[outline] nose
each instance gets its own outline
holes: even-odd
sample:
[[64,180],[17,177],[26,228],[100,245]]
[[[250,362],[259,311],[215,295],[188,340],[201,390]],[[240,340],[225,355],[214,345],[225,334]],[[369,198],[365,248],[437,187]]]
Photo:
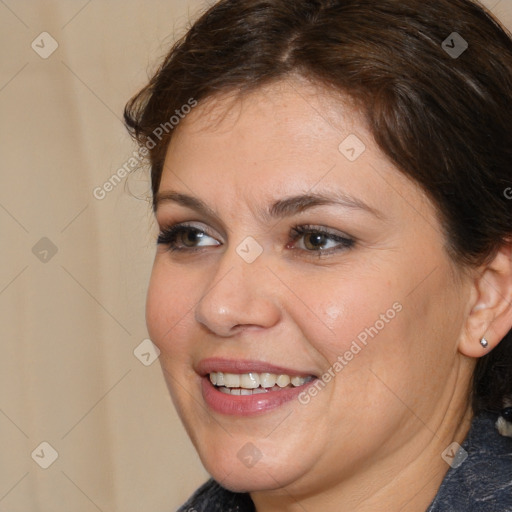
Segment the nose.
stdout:
[[195,309],[195,320],[204,325],[208,330],[221,337],[229,337],[248,327],[270,328],[279,322],[280,316],[280,310],[278,296],[278,283],[270,270],[266,267],[264,254],[260,255],[256,261],[248,263],[241,258],[234,248],[230,248],[223,255],[210,279],[203,295]]

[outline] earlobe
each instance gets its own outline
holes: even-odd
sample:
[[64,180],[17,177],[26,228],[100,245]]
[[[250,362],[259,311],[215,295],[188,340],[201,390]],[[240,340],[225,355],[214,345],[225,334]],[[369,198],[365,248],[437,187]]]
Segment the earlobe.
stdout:
[[459,342],[459,351],[466,356],[476,358],[484,356],[499,344],[512,327],[512,243],[506,243],[498,252],[492,261],[481,267],[475,275],[471,297],[472,307],[466,319],[465,331]]

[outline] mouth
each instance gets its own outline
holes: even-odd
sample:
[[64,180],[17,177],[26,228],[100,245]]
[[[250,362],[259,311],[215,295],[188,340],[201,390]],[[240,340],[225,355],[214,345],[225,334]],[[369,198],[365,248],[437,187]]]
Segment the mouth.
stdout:
[[283,374],[278,374],[266,372],[262,373],[251,372],[242,374],[227,373],[221,372],[212,372],[208,374],[211,384],[222,393],[237,396],[246,396],[274,392],[278,392],[285,388],[293,388],[300,387],[314,379],[314,376],[302,376]]
[[316,376],[306,371],[300,371],[289,369],[258,361],[218,359],[208,359],[200,362],[196,370],[201,377],[203,398],[210,409],[218,413],[229,415],[247,416],[259,413],[269,412],[294,399],[307,387],[317,380]]

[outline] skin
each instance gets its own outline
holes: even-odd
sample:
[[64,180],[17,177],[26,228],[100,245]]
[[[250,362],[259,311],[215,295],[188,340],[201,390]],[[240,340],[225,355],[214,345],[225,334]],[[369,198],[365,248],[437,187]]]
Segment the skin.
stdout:
[[[258,511],[322,511],[426,510],[449,467],[440,454],[454,441],[462,443],[472,418],[468,395],[476,358],[485,353],[478,340],[485,334],[493,347],[512,316],[492,326],[499,300],[482,286],[481,273],[462,272],[449,257],[435,208],[422,191],[394,167],[377,146],[359,116],[350,104],[297,77],[261,88],[239,100],[224,95],[199,104],[176,129],[167,154],[159,192],[175,191],[201,199],[217,214],[215,219],[173,202],[160,202],[155,215],[160,228],[187,221],[208,233],[198,243],[200,252],[170,252],[164,244],[158,246],[148,292],[146,317],[150,336],[161,352],[160,360],[173,401],[207,471],[224,486],[235,491],[249,491]],[[295,400],[267,413],[246,417],[227,416],[209,410],[202,397],[197,363],[208,356],[265,361],[319,376],[347,351],[358,334],[376,322],[396,302],[403,308],[306,406]],[[268,220],[263,213],[276,200],[302,193],[336,190],[363,202],[378,213],[335,205],[318,206],[285,218]],[[355,245],[319,257],[307,235],[292,241],[289,230],[305,223],[355,238]],[[357,134],[367,147],[363,154],[351,163],[337,148],[349,134]],[[257,240],[264,252],[252,263],[245,262],[235,250],[248,235]],[[258,449],[262,458],[249,469],[236,455],[248,441]],[[324,251],[340,246],[327,238]],[[509,281],[503,295],[509,298]]]

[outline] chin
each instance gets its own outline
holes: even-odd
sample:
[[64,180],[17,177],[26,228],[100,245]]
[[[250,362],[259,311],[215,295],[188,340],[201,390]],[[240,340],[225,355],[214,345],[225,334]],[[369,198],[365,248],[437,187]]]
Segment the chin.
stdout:
[[274,490],[285,487],[293,483],[297,479],[299,475],[290,474],[289,468],[283,463],[278,467],[274,465],[270,466],[265,465],[261,462],[250,468],[242,466],[238,466],[234,469],[230,464],[218,463],[204,463],[205,468],[212,477],[224,487],[233,492],[257,492]]
[[220,439],[202,437],[202,441],[196,447],[204,467],[211,476],[224,487],[234,492],[249,492],[268,491],[290,486],[302,478],[313,465],[317,458],[312,452],[306,454],[303,443],[300,448],[294,448],[293,443],[277,442],[272,442],[268,439],[251,439],[244,436],[234,436]]

